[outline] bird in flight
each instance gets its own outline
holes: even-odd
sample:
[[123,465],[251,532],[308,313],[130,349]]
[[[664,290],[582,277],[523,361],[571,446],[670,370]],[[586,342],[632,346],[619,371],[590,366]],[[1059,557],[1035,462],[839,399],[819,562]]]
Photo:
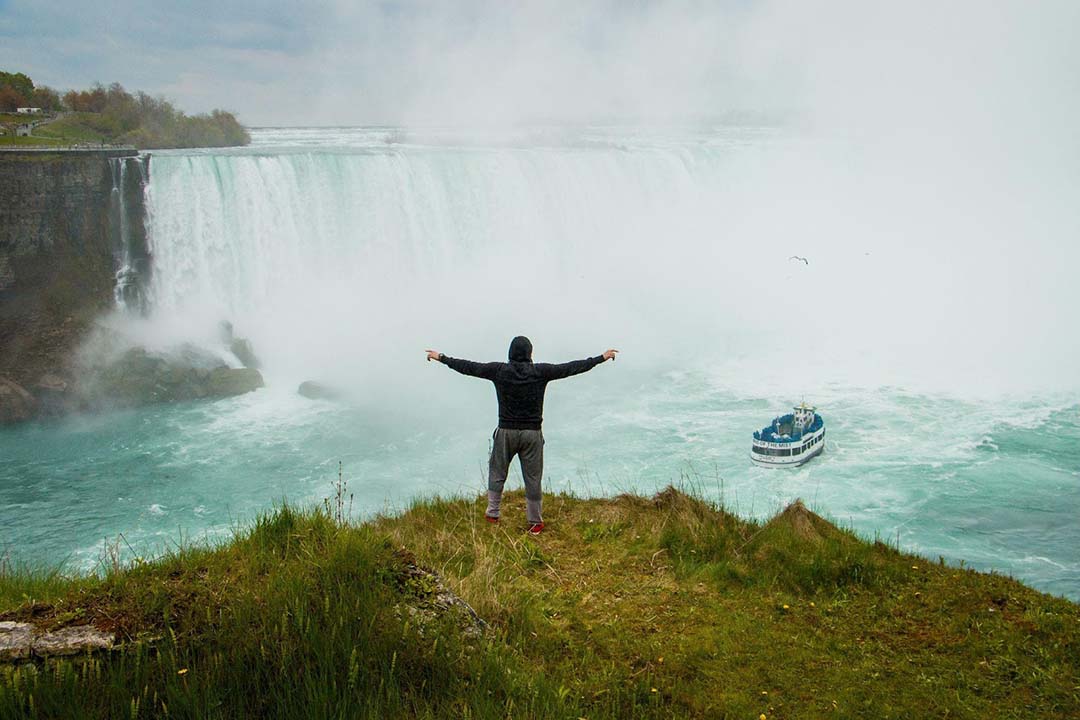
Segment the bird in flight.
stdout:
[[792,256],[788,258],[790,259],[788,260],[796,260],[801,261],[806,265],[808,265],[808,261],[807,258],[799,256]]

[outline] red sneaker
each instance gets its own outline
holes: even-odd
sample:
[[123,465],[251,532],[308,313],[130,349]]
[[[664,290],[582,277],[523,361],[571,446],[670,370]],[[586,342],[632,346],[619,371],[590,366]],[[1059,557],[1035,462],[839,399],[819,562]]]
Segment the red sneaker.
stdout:
[[532,535],[540,535],[544,528],[544,523],[542,522],[531,524],[528,529],[528,533]]
[[495,517],[485,514],[484,517],[487,522],[493,524],[499,524],[499,517]]

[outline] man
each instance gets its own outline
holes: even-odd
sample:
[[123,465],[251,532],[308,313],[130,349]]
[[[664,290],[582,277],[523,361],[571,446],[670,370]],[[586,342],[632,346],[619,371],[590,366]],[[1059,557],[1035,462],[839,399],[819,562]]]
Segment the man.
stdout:
[[462,374],[489,380],[495,384],[499,410],[499,425],[493,437],[493,447],[489,462],[488,506],[484,517],[490,522],[497,523],[500,517],[501,497],[510,463],[516,454],[519,458],[526,491],[526,517],[531,535],[543,531],[542,506],[543,436],[541,430],[544,395],[548,382],[585,372],[607,360],[614,360],[618,350],[611,349],[595,357],[560,364],[532,363],[532,343],[525,336],[517,336],[510,343],[508,363],[493,362],[481,363],[453,358],[433,350],[427,350],[427,361],[436,360]]

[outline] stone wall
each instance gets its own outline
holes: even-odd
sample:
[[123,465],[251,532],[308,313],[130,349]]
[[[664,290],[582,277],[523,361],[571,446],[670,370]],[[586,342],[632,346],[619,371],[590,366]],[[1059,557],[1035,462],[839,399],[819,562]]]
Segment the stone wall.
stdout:
[[[134,150],[110,150],[88,151],[0,151],[0,373],[34,393],[45,375],[53,386],[68,373],[70,357],[96,317],[115,306],[116,277],[125,251],[118,223],[117,163],[141,163]],[[128,255],[147,257],[141,186],[145,181],[145,166],[120,188],[129,222],[127,228]]]

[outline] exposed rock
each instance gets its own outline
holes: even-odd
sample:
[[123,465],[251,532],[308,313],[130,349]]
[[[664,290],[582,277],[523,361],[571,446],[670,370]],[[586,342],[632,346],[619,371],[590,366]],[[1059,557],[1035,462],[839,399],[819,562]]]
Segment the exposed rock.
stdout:
[[32,647],[33,654],[40,657],[68,655],[72,655],[90,651],[108,649],[112,647],[115,641],[115,635],[101,631],[91,625],[81,625],[68,627],[38,636],[34,639]]
[[77,402],[73,395],[71,383],[64,378],[54,374],[46,374],[41,376],[33,388],[33,393],[38,402],[40,415],[59,415],[73,410],[77,406]]
[[0,255],[0,292],[8,289],[14,286],[15,282],[15,274],[9,258],[5,255]]
[[333,400],[341,398],[341,392],[328,386],[312,381],[305,381],[297,388],[300,395],[310,399],[317,399]]
[[406,610],[411,618],[419,623],[422,632],[424,624],[449,614],[455,614],[465,636],[479,637],[489,628],[488,623],[481,618],[472,607],[447,587],[438,573],[434,571],[416,564],[412,555],[403,550],[396,553],[403,562],[402,589],[407,597]]
[[9,661],[23,659],[29,657],[33,639],[33,626],[29,624],[9,621],[2,621],[0,625],[0,661]]
[[231,344],[235,338],[233,325],[230,321],[224,320],[218,323],[218,329],[219,337],[222,343],[227,346]]
[[[42,374],[66,370],[74,352],[87,335],[96,319],[114,307],[117,241],[120,215],[112,205],[114,181],[111,165],[121,155],[133,155],[133,151],[51,152],[36,151],[0,153],[0,266],[0,373],[29,389]],[[141,188],[137,187],[138,173],[129,172],[126,185],[132,200],[127,203],[129,240],[136,243],[142,224]],[[123,161],[138,162],[133,156]]]
[[260,369],[260,363],[254,352],[252,344],[249,340],[242,338],[234,338],[229,345],[229,349],[246,368],[253,369]]
[[21,386],[11,379],[0,377],[0,424],[24,421],[31,418],[37,412],[37,403],[34,397]]
[[35,387],[36,390],[47,392],[57,392],[62,393],[68,390],[69,384],[65,379],[53,374],[46,374],[40,377]]
[[142,348],[131,348],[109,364],[88,371],[90,377],[84,391],[91,406],[103,404],[138,405],[196,399],[229,397],[249,392],[263,386],[262,376],[257,370],[229,368],[220,359],[193,346],[185,346],[166,354],[153,354]]
[[219,323],[218,330],[221,342],[234,354],[244,367],[254,369],[260,369],[260,364],[250,341],[236,336],[232,323],[226,320]]
[[91,625],[71,626],[51,632],[39,633],[37,628],[32,624],[8,621],[0,622],[0,661],[12,661],[26,659],[32,656],[43,657],[73,655],[89,651],[108,649],[115,645],[115,635],[99,630]]
[[262,374],[257,370],[252,368],[244,368],[238,369],[223,367],[212,370],[206,380],[206,389],[211,397],[227,397],[248,393],[264,386]]

